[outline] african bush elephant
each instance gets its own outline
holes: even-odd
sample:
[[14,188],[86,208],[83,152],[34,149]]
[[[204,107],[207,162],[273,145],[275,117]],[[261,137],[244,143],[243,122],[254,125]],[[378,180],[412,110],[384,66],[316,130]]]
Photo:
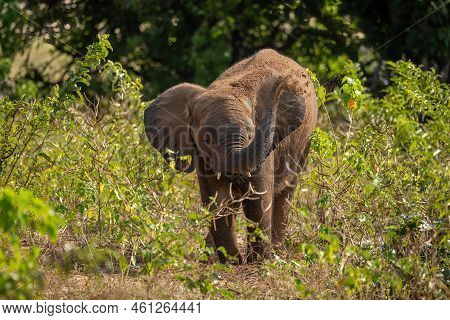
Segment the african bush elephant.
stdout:
[[297,183],[297,175],[304,167],[309,148],[309,138],[317,120],[317,105],[314,87],[306,70],[292,60],[270,49],[264,49],[231,67],[206,88],[194,84],[184,83],[172,87],[156,98],[144,112],[144,123],[147,136],[153,147],[160,151],[167,160],[173,160],[178,170],[188,172],[197,171],[203,205],[208,206],[214,214],[209,236],[216,249],[223,247],[226,253],[221,249],[216,251],[221,262],[232,261],[240,263],[245,261],[239,251],[234,230],[235,214],[242,205],[246,219],[252,222],[248,228],[247,262],[252,262],[260,258],[271,258],[273,246],[277,246],[282,242],[286,227],[289,202]]

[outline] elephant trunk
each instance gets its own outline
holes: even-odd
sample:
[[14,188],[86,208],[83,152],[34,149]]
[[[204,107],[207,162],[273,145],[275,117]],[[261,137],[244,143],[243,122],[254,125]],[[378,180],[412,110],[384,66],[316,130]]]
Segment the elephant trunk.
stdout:
[[272,149],[276,119],[276,110],[264,111],[266,113],[257,126],[254,137],[248,146],[240,150],[230,150],[228,165],[230,166],[227,171],[236,174],[246,174],[255,170],[265,159]]
[[276,126],[276,119],[278,100],[281,90],[281,85],[283,81],[282,77],[278,75],[274,75],[263,83],[259,91],[257,101],[257,109],[260,113],[256,120],[256,126],[254,138],[245,148],[239,149],[233,149],[229,151],[226,171],[235,174],[249,174],[262,164],[273,148],[273,143]]

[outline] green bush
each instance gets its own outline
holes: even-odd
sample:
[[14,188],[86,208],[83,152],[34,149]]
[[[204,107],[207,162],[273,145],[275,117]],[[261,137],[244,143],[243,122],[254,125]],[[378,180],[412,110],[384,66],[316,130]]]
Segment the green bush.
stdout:
[[0,190],[0,298],[17,299],[31,298],[33,292],[40,283],[42,285],[40,267],[38,259],[39,255],[39,248],[22,243],[23,233],[36,231],[42,235],[48,235],[52,240],[56,240],[61,220],[43,201],[33,196],[32,192],[22,189],[19,193],[15,193],[11,188],[7,187]]
[[[101,36],[98,42],[88,47],[87,54],[78,61],[65,82],[51,90],[49,95],[31,100],[29,95],[17,100],[7,98],[1,101],[0,130],[1,160],[0,185],[15,188],[25,187],[34,191],[37,196],[47,201],[64,220],[66,226],[63,236],[72,244],[65,248],[63,263],[66,270],[76,267],[88,271],[99,273],[109,272],[118,270],[127,274],[131,270],[143,270],[151,274],[157,269],[176,266],[181,270],[190,268],[186,258],[205,260],[203,230],[210,217],[197,201],[195,176],[184,177],[173,170],[148,143],[142,125],[142,115],[147,103],[143,102],[141,92],[142,86],[139,79],[132,79],[119,63],[105,60],[110,46],[106,36]],[[97,73],[102,82],[109,87],[109,97],[89,96],[91,73]]]
[[313,211],[317,215],[303,215],[302,229],[308,234],[313,230],[319,230],[314,237],[300,242],[299,249],[307,261],[325,263],[335,266],[337,288],[342,288],[343,297],[396,298],[445,298],[448,284],[449,264],[448,168],[446,164],[448,145],[450,93],[448,85],[439,81],[434,71],[424,71],[409,62],[388,63],[393,74],[382,98],[364,97],[360,81],[355,76],[359,70],[352,69],[352,77],[344,77],[341,89],[327,96],[327,105],[321,108],[327,113],[327,109],[336,108],[346,117],[346,122],[335,131],[333,126],[315,130],[312,137],[312,152],[309,159],[314,169],[302,179],[302,188],[307,187],[318,196],[315,205],[303,209]]

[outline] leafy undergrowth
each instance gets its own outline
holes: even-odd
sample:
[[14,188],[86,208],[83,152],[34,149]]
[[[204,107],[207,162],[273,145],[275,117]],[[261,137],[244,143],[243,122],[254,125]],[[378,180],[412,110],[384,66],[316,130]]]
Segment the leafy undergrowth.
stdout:
[[[299,176],[300,183],[293,201],[287,238],[274,260],[255,265],[232,266],[219,264],[209,258],[204,239],[211,216],[200,204],[195,175],[177,174],[146,141],[142,121],[143,111],[147,104],[141,94],[142,86],[139,79],[133,79],[119,64],[106,60],[110,46],[106,36],[102,36],[77,63],[65,82],[42,95],[33,83],[17,83],[0,103],[0,296],[10,298],[120,298],[331,299],[444,299],[449,297],[448,133],[449,115],[449,86],[440,82],[434,71],[424,71],[408,62],[402,61],[388,64],[392,74],[383,97],[372,97],[366,90],[357,66],[349,63],[340,87],[327,94],[312,74],[320,101],[319,128],[313,132],[307,170]],[[243,229],[246,222],[240,220],[238,228]],[[101,98],[95,92],[106,92]]]

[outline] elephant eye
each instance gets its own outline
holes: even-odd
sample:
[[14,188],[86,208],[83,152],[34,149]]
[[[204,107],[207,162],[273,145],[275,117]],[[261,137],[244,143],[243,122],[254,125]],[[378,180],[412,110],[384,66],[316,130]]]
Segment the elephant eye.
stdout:
[[207,144],[211,144],[212,140],[212,135],[208,132],[204,134],[203,139],[204,143]]

